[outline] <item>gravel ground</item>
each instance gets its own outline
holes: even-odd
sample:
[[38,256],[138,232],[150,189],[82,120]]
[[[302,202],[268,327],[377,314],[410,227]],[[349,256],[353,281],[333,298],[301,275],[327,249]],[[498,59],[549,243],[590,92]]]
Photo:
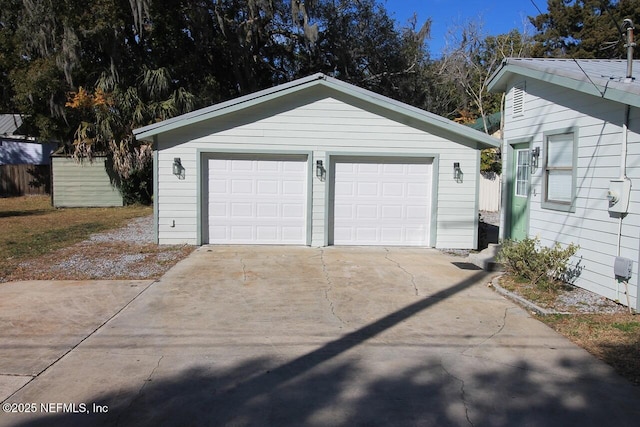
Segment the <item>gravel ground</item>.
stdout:
[[[148,216],[132,220],[127,226],[106,232],[91,235],[87,240],[44,256],[21,263],[11,276],[7,277],[6,281],[41,279],[60,280],[105,279],[155,279],[160,277],[170,268],[193,251],[194,247],[185,245],[158,245],[154,244],[153,223],[153,216]],[[552,310],[583,313],[619,313],[628,310],[625,306],[578,287],[571,287],[561,291]],[[499,225],[499,212],[481,212],[481,220],[488,224]],[[469,250],[443,250],[443,252],[465,258],[469,254]]]
[[498,226],[500,225],[500,211],[494,212],[484,211],[480,211],[480,219],[481,221],[491,225]]
[[566,311],[580,313],[600,314],[601,313],[620,313],[629,312],[627,307],[592,292],[578,287],[572,286],[570,290],[561,292],[556,300],[555,309],[559,311]]
[[158,279],[170,268],[193,251],[194,247],[185,245],[158,245],[154,244],[153,223],[153,216],[148,216],[132,220],[126,227],[92,235],[87,240],[43,256],[23,262],[18,267],[5,281],[28,280],[75,280],[98,279]]
[[[619,313],[628,312],[628,308],[624,306],[590,291],[574,286],[567,286],[566,290],[561,291],[558,296],[553,307],[548,307],[558,311],[562,312],[591,313]],[[481,222],[498,227],[500,223],[500,212],[495,212],[481,211],[480,216]]]
[[94,234],[90,236],[89,241],[102,243],[107,242],[123,242],[137,244],[150,244],[154,243],[154,235],[153,216],[148,216],[134,219],[126,226],[119,229],[109,231],[104,233]]

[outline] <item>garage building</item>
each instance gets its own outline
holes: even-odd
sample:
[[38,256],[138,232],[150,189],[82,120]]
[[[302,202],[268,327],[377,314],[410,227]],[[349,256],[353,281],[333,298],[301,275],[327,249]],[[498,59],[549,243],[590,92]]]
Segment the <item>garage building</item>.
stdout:
[[480,149],[499,146],[499,140],[441,117],[321,74],[311,76],[134,130],[136,139],[153,142],[156,234],[159,244],[283,244],[321,246],[334,245],[384,245],[471,249],[477,246]]

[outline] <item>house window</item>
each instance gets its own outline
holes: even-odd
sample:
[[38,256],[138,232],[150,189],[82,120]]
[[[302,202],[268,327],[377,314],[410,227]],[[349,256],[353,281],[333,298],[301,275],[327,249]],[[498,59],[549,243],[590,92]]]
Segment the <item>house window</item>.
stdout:
[[576,191],[575,185],[576,179],[576,138],[574,132],[564,132],[562,133],[547,134],[545,137],[545,149],[546,155],[545,159],[544,180],[544,193],[543,208],[575,212],[575,203],[574,203]]
[[513,117],[521,116],[524,114],[525,89],[525,84],[526,83],[522,82],[514,85],[513,90],[512,113]]
[[515,196],[520,197],[528,197],[529,194],[530,154],[528,149],[520,149],[516,151],[517,160],[516,167],[516,175]]

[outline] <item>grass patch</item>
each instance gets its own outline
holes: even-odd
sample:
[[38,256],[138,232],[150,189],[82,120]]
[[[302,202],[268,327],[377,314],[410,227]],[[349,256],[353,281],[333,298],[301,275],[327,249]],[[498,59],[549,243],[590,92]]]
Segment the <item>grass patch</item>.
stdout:
[[[570,307],[571,314],[537,315],[538,319],[603,361],[610,365],[621,375],[636,385],[640,385],[640,316],[623,311],[599,314],[574,312]],[[559,311],[567,311],[567,307],[563,307],[557,300],[559,293],[564,291],[571,292],[571,288],[566,286],[555,289],[544,290],[527,282],[520,281],[507,274],[502,276],[500,280],[500,286],[523,297],[528,300],[546,308]],[[592,302],[577,302],[577,306],[582,305],[595,307]]]
[[629,333],[633,333],[636,329],[640,328],[640,322],[635,321],[631,321],[631,322],[620,323],[614,322],[611,326],[623,332]]
[[615,314],[582,314],[543,316],[537,317],[542,321],[592,354],[610,365],[621,375],[636,385],[640,385],[640,327],[640,323],[637,319],[637,315],[626,313],[617,313]]
[[153,208],[146,206],[132,206],[113,208],[70,208],[58,209],[51,207],[49,196],[24,196],[26,197],[4,198],[0,199],[0,264],[0,278],[9,276],[21,261],[50,253],[56,250],[76,243],[88,238],[91,234],[124,226],[130,219],[151,214]]
[[528,300],[535,303],[539,306],[547,308],[551,308],[558,295],[557,288],[545,288],[531,284],[530,283],[519,278],[507,275],[501,277],[500,285],[504,288],[519,295]]

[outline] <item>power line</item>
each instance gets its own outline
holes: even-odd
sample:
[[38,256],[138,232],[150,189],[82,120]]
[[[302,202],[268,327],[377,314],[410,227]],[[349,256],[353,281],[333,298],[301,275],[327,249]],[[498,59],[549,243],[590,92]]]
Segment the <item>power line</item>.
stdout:
[[530,0],[534,7],[538,10],[539,14],[541,14],[542,16],[543,12],[541,10],[537,5],[534,0]]
[[610,17],[614,24],[618,30],[619,34],[619,41],[623,41],[622,37],[623,37],[624,33],[622,29],[616,20],[607,4],[603,1],[601,1],[601,6],[607,13]]
[[[589,81],[595,88],[601,96],[602,97],[604,98],[606,90],[606,86],[604,92],[599,89],[599,88],[593,81],[580,64],[576,58],[572,58],[575,63]],[[608,83],[607,81],[607,85],[608,87]]]

